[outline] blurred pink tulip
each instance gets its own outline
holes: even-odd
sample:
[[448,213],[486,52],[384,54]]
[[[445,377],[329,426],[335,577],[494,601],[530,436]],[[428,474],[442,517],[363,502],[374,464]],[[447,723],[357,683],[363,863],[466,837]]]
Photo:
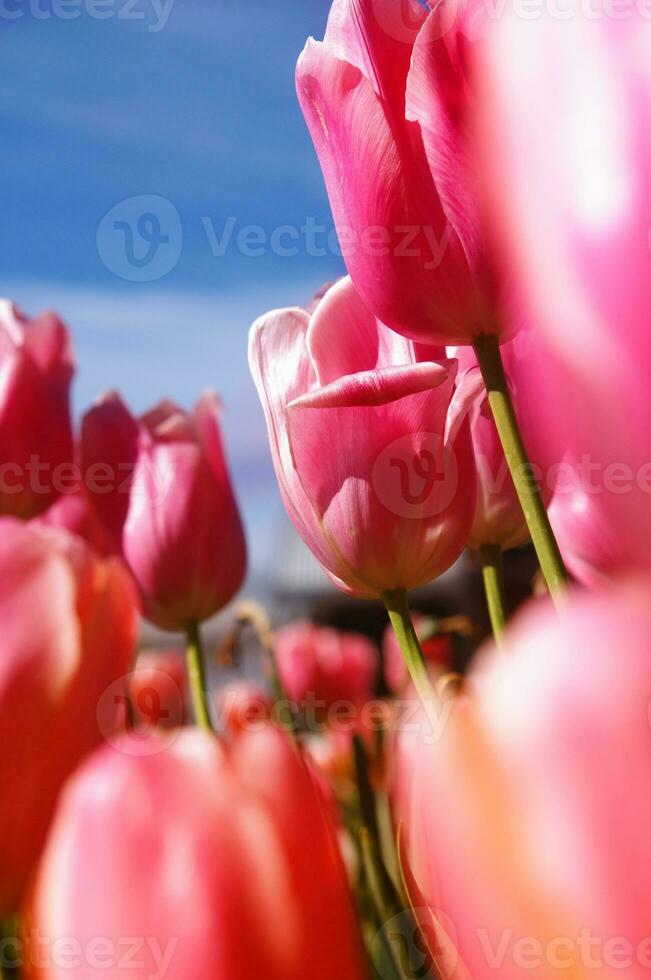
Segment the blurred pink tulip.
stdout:
[[104,704],[98,716],[98,703],[103,692],[127,671],[137,635],[136,594],[128,575],[118,560],[99,561],[82,541],[64,532],[6,518],[0,519],[0,616],[3,626],[3,651],[0,660],[0,778],[4,792],[0,816],[0,917],[12,913],[43,843],[61,785],[81,758],[111,732],[117,718],[117,704]]
[[630,558],[630,551],[626,543],[620,539],[616,524],[608,522],[608,515],[598,496],[590,493],[582,486],[580,465],[566,456],[561,469],[563,473],[549,509],[549,516],[556,536],[562,548],[565,563],[572,575],[582,584],[591,587],[604,583],[613,570],[626,568]]
[[87,413],[82,430],[82,451],[87,481],[90,467],[97,480],[102,461],[114,479],[100,509],[113,538],[130,567],[141,590],[145,616],[164,629],[185,629],[190,622],[206,620],[230,601],[241,586],[246,571],[246,551],[242,525],[226,465],[219,427],[219,403],[214,393],[204,393],[191,414],[166,400],[136,421],[116,394],[108,395]]
[[647,641],[651,633],[651,580],[641,580],[596,593],[573,593],[558,614],[546,602],[525,612],[507,635],[504,655],[488,651],[470,676],[462,698],[434,739],[424,721],[420,738],[407,740],[410,791],[399,781],[410,865],[428,906],[449,924],[460,959],[457,976],[483,980],[520,980],[528,972],[544,980],[560,976],[639,979],[648,976],[651,953],[647,911],[651,897],[651,843],[647,829],[651,820],[651,736],[650,732],[651,672]]
[[95,549],[98,555],[108,555],[111,550],[109,536],[95,509],[93,502],[82,485],[74,492],[64,494],[49,507],[47,511],[35,519],[35,523],[45,526],[62,528],[82,538]]
[[465,103],[469,98],[465,67],[465,33],[471,29],[471,5],[437,4],[429,14],[419,0],[334,0],[323,43],[310,38],[297,64],[297,92],[322,168],[347,268],[363,300],[386,324],[405,335],[427,343],[470,343],[478,334],[499,332],[491,276],[486,259],[475,204],[475,182],[463,128]]
[[358,596],[375,598],[387,589],[412,588],[436,577],[451,565],[465,545],[474,513],[476,486],[469,427],[465,414],[471,392],[462,385],[455,390],[456,361],[423,360],[439,354],[436,350],[420,348],[391,331],[370,314],[347,277],[327,291],[311,317],[301,309],[278,310],[261,317],[250,330],[249,363],[265,413],[276,474],[287,511],[297,530],[338,587]]
[[70,387],[75,367],[70,338],[67,329],[54,313],[46,312],[30,321],[7,299],[0,302],[0,443],[2,450],[0,461],[0,513],[29,519],[45,511],[57,497],[73,473],[74,453],[69,400]]
[[287,697],[301,706],[311,704],[325,712],[338,702],[346,702],[350,707],[359,708],[372,698],[379,662],[378,651],[372,642],[362,634],[343,632],[315,625],[307,620],[290,624],[276,631],[274,641],[278,668]]
[[[533,22],[506,10],[478,48],[478,130],[489,217],[501,258],[503,277],[514,283],[535,324],[536,361],[523,364],[530,396],[538,405],[538,437],[549,462],[570,469],[569,500],[558,505],[564,516],[555,526],[565,557],[608,571],[650,566],[651,554],[651,342],[648,325],[651,314],[651,289],[649,231],[651,224],[651,93],[648,70],[651,23],[645,18],[586,17],[576,4],[561,21],[549,13]],[[597,530],[603,528],[616,545],[604,545]]]
[[[136,980],[215,980],[216,976],[237,980],[332,980],[339,977],[361,980],[366,976],[359,933],[333,827],[308,768],[282,733],[270,727],[261,732],[245,734],[227,747],[199,730],[185,730],[172,742],[162,741],[158,753],[131,753],[130,737],[95,754],[68,785],[35,886],[27,918],[41,947],[27,946],[26,959],[41,955],[42,966],[27,975],[44,980],[117,980],[124,976],[125,937],[140,937],[137,959],[142,965],[131,971]],[[80,952],[75,966],[41,954],[60,937],[75,937]],[[97,936],[104,937],[104,956],[96,955]]]
[[110,390],[100,397],[82,418],[80,443],[82,471],[86,489],[97,513],[100,517],[105,528],[113,551],[122,555],[122,533],[129,509],[131,487],[139,449],[139,425],[118,393]]
[[152,727],[175,728],[183,725],[186,717],[186,702],[188,685],[184,650],[144,650],[139,653],[136,663],[129,677],[129,694],[134,716],[134,723],[148,729]]

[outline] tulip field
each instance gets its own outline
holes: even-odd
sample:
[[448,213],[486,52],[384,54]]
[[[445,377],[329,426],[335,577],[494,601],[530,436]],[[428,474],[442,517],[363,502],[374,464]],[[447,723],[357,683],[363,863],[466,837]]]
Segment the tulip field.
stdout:
[[[628,0],[334,0],[315,3],[321,34],[296,50],[295,91],[286,86],[286,117],[300,113],[311,155],[310,180],[327,198],[341,252],[340,276],[312,264],[325,286],[261,306],[237,357],[225,347],[210,390],[197,389],[187,405],[164,389],[144,413],[112,383],[90,403],[72,404],[71,384],[85,369],[63,311],[24,312],[19,296],[0,301],[0,778],[0,980],[644,980],[651,972],[651,9]],[[251,531],[230,460],[237,447],[219,390],[242,370],[293,540],[324,577],[318,596],[263,601],[251,584],[261,538]],[[172,238],[151,209],[137,226],[150,251],[131,264],[141,271]],[[97,248],[107,269],[116,261],[101,235],[134,230],[109,211],[100,226]],[[145,382],[157,386],[163,340]],[[275,570],[292,564],[280,546],[271,555]],[[272,507],[260,482],[256,519]],[[187,364],[174,368],[190,384]]]

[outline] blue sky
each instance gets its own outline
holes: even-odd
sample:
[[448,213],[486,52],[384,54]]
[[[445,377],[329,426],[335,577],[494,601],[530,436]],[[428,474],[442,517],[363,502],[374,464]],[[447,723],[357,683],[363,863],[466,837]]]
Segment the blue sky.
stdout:
[[[224,425],[236,483],[251,538],[255,567],[263,568],[280,506],[269,464],[262,418],[246,365],[246,334],[254,316],[272,307],[304,302],[322,282],[342,272],[341,260],[325,239],[332,223],[318,165],[295,98],[293,76],[296,59],[308,35],[322,36],[327,14],[326,0],[0,0],[3,76],[1,182],[4,218],[0,224],[1,290],[33,314],[46,305],[57,309],[73,331],[79,366],[74,398],[77,413],[105,388],[118,387],[138,411],[167,394],[188,406],[205,386],[219,389],[225,404]],[[273,231],[287,224],[299,229],[310,223],[319,248],[307,254],[305,233],[279,239],[284,255],[269,246]],[[134,261],[125,259],[129,235]]]

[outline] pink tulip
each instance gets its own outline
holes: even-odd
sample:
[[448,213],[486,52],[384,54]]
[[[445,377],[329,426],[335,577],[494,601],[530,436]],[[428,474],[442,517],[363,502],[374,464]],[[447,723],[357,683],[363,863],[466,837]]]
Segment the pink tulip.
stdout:
[[0,461],[0,513],[29,519],[46,510],[74,475],[73,465],[74,455],[68,390],[75,370],[70,338],[67,329],[54,313],[46,312],[30,321],[6,299],[0,303],[0,443],[2,450]]
[[648,833],[651,811],[649,706],[651,702],[651,663],[648,654],[651,629],[650,580],[645,579],[595,594],[573,594],[559,615],[545,603],[526,612],[507,636],[505,654],[486,653],[466,685],[467,696],[459,702],[437,738],[427,738],[424,724],[420,740],[410,742],[410,795],[405,811],[409,861],[427,905],[449,924],[460,956],[457,977],[520,979],[526,974],[550,980],[559,976],[640,979],[647,977],[651,960],[647,910],[651,896],[651,844]]
[[325,712],[338,702],[346,702],[350,708],[360,708],[372,698],[379,661],[377,649],[369,639],[359,634],[342,632],[304,621],[290,624],[276,631],[274,643],[278,668],[287,698],[301,706],[313,703],[318,710]]
[[255,323],[250,334],[249,363],[265,412],[276,474],[287,511],[298,532],[339,587],[361,597],[375,597],[389,589],[414,587],[435,578],[450,566],[465,545],[474,512],[475,478],[468,422],[464,415],[469,395],[463,386],[455,392],[456,361],[418,360],[438,353],[418,348],[377,321],[362,303],[348,277],[330,288],[311,317],[301,309],[285,309],[266,314]]
[[135,666],[130,675],[128,688],[135,724],[148,729],[153,727],[174,728],[182,726],[186,718],[187,680],[184,651],[175,649],[166,651],[144,650],[139,653]]
[[429,14],[417,0],[334,0],[323,43],[310,38],[297,64],[298,97],[321,164],[346,265],[363,301],[391,328],[425,343],[470,343],[478,334],[499,332],[492,283],[476,211],[475,182],[463,127],[463,110],[468,99],[464,44],[470,18],[463,5],[437,4]]
[[107,688],[126,672],[134,646],[137,627],[135,591],[126,572],[117,560],[99,561],[82,541],[64,532],[6,518],[0,519],[0,616],[3,626],[3,649],[0,664],[0,778],[3,789],[3,803],[0,812],[0,917],[12,913],[43,843],[61,785],[82,757],[111,732],[117,715],[117,704],[104,702],[98,713],[98,701]]
[[561,467],[563,474],[549,509],[549,516],[556,536],[562,548],[565,563],[572,575],[583,584],[592,587],[604,582],[614,569],[626,568],[630,555],[627,545],[619,537],[616,524],[608,521],[608,516],[601,505],[599,496],[587,492],[581,484],[580,465],[566,457]]
[[[561,21],[549,15],[532,22],[507,11],[479,47],[477,76],[480,98],[477,124],[490,221],[502,260],[504,278],[514,282],[536,326],[536,364],[524,365],[531,399],[538,402],[538,436],[549,462],[572,469],[568,495],[576,500],[559,505],[566,515],[557,526],[563,553],[606,571],[649,566],[651,551],[651,399],[651,344],[648,327],[651,310],[649,228],[651,221],[651,96],[646,49],[651,39],[651,24],[643,18],[585,17],[578,8]],[[616,544],[604,546],[596,530],[604,528]]]
[[[114,980],[125,976],[125,943],[139,943],[131,973],[135,980],[211,980],[221,976],[233,980],[334,980],[337,976],[360,980],[366,976],[360,939],[334,831],[309,770],[284,735],[271,727],[245,735],[226,747],[200,730],[184,730],[173,742],[161,741],[159,753],[133,754],[129,738],[94,755],[68,786],[37,879],[27,921],[42,944],[28,943],[23,953],[28,961],[41,953],[42,966],[27,975],[42,980],[88,980],[92,977]],[[65,965],[42,952],[55,949],[59,937],[74,937],[79,956]],[[104,955],[98,955],[97,936],[104,937]]]
[[44,526],[62,528],[82,538],[93,547],[98,554],[106,556],[111,552],[110,539],[106,529],[96,512],[93,502],[83,486],[79,486],[75,492],[67,492],[52,504],[47,511],[34,520],[37,523]]
[[87,482],[91,468],[95,479],[102,477],[101,462],[114,479],[101,507],[106,525],[129,565],[141,590],[145,616],[164,629],[185,629],[190,622],[208,619],[231,600],[242,584],[247,563],[243,531],[226,464],[219,427],[219,405],[215,394],[205,393],[190,414],[170,402],[163,402],[136,421],[116,395],[108,396],[86,414],[82,431],[82,450]]
[[81,460],[84,483],[95,510],[104,525],[112,550],[122,555],[122,535],[129,509],[131,488],[139,449],[139,425],[118,392],[110,391],[100,397],[82,419],[81,430]]

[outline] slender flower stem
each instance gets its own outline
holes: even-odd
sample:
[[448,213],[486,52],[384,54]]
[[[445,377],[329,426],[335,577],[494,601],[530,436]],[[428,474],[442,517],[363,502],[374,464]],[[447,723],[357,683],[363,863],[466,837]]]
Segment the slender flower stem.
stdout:
[[495,336],[485,335],[477,338],[474,343],[474,348],[482,373],[494,419],[509,468],[544,578],[552,596],[562,590],[567,581],[567,573],[524,445],[507,384],[498,340]]
[[187,666],[191,695],[196,723],[202,728],[209,731],[213,731],[207,696],[207,686],[203,658],[203,651],[199,625],[196,621],[189,624],[186,631],[187,639]]
[[498,646],[500,645],[506,619],[505,610],[502,565],[502,551],[499,545],[486,544],[482,546],[481,551],[482,571],[484,587],[492,630]]
[[421,700],[430,701],[432,697],[432,690],[421,646],[413,624],[409,607],[407,591],[403,588],[383,592],[382,597],[412,680]]

